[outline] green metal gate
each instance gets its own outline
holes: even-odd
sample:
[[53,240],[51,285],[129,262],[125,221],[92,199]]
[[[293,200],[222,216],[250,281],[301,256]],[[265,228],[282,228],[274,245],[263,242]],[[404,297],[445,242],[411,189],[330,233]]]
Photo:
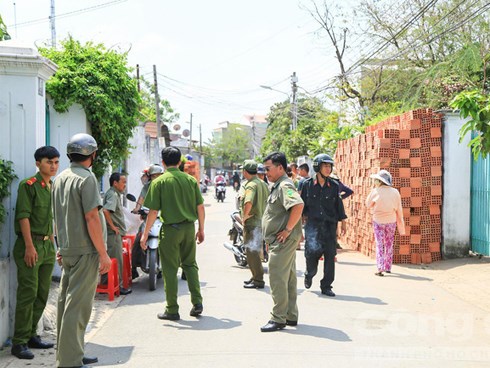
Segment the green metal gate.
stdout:
[[479,157],[477,161],[472,160],[471,195],[471,245],[472,251],[481,254],[488,256],[490,255],[490,157],[485,158]]

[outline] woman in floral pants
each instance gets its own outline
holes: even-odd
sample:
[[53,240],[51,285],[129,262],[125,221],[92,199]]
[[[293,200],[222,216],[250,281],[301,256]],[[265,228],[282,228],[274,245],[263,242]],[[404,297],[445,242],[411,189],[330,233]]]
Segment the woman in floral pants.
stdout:
[[366,205],[373,215],[373,224],[376,246],[377,271],[374,275],[383,276],[383,272],[391,273],[393,254],[393,246],[395,231],[397,227],[400,234],[404,236],[405,230],[401,199],[398,190],[392,187],[392,176],[387,170],[381,170],[376,174],[370,175],[374,180],[374,188],[368,196],[366,200]]

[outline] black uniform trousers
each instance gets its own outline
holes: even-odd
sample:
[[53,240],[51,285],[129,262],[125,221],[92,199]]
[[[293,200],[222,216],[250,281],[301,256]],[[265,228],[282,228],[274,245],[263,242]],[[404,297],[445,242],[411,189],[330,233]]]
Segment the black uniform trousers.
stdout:
[[321,290],[324,291],[331,289],[335,276],[335,262],[337,239],[337,222],[312,221],[308,221],[305,225],[305,249],[306,267],[305,278],[311,279],[317,274],[319,261],[322,256],[324,257],[323,278],[320,283]]

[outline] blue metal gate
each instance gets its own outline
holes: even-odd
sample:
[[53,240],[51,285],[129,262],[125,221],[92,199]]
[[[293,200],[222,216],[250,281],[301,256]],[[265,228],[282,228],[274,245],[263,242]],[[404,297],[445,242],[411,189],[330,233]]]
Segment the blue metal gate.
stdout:
[[479,157],[477,161],[472,160],[471,197],[471,245],[472,251],[481,254],[488,256],[490,255],[490,157],[485,158]]

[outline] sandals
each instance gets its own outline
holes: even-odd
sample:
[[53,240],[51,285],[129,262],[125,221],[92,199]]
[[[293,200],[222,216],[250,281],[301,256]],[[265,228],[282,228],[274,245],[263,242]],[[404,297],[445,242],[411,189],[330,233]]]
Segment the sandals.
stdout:
[[376,272],[375,275],[378,276],[384,276],[383,272]]

